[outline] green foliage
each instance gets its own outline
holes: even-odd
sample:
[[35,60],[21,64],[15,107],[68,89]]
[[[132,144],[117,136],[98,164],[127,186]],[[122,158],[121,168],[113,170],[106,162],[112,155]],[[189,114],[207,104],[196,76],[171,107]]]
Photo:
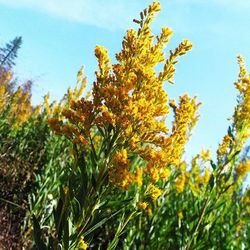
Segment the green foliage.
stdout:
[[5,48],[0,48],[0,68],[9,69],[16,64],[14,60],[16,59],[18,50],[20,49],[22,42],[22,38],[20,37],[16,37],[15,39],[10,42],[6,44]]

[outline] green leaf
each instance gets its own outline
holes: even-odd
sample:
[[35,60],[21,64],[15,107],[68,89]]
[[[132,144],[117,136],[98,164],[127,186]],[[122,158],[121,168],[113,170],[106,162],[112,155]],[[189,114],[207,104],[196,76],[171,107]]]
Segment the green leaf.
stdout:
[[104,224],[109,220],[118,214],[124,209],[122,208],[107,218],[102,219],[102,220],[89,229],[84,233],[83,232],[83,236],[86,236],[95,230],[100,227]]

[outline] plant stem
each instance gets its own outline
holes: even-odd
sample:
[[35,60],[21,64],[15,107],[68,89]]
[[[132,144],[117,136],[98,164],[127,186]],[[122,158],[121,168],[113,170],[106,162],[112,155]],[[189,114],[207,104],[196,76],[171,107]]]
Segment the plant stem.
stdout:
[[189,250],[191,246],[194,239],[195,235],[197,232],[204,216],[209,202],[209,198],[206,198],[206,200],[200,216],[198,222],[196,226],[193,234],[190,241],[189,242],[186,247],[185,250]]
[[8,200],[1,198],[0,199],[0,200],[12,205],[17,207],[23,210],[26,210],[24,208],[17,204]]

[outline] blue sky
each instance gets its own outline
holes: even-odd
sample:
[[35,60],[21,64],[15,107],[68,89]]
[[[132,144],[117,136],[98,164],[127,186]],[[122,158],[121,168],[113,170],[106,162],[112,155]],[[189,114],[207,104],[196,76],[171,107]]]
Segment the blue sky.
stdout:
[[[76,81],[76,74],[79,68],[84,64],[89,88],[94,80],[94,72],[97,66],[93,51],[97,43],[108,47],[110,55],[114,60],[114,54],[120,50],[122,38],[127,28],[135,27],[132,21],[152,1],[142,0],[24,0],[0,0],[0,46],[17,36],[23,36],[23,44],[19,54],[15,70],[18,77],[23,81],[30,79],[34,81],[33,98],[34,103],[40,102],[43,95],[49,91],[53,99],[60,99],[66,91],[69,86],[74,86]],[[204,147],[215,151],[218,144],[225,133],[229,123],[227,119],[232,114],[236,98],[236,92],[232,83],[237,79],[238,69],[236,58],[238,53],[243,54],[246,60],[246,65],[250,64],[250,37],[249,33],[250,21],[250,0],[161,0],[162,10],[153,24],[153,31],[156,35],[162,26],[168,26],[174,30],[174,35],[166,52],[179,44],[183,38],[187,38],[195,45],[191,52],[180,60],[177,69],[174,86],[166,85],[166,89],[171,98],[177,98],[180,94],[187,93],[198,96],[203,105],[200,109],[200,120],[187,147],[187,157],[196,154]]]

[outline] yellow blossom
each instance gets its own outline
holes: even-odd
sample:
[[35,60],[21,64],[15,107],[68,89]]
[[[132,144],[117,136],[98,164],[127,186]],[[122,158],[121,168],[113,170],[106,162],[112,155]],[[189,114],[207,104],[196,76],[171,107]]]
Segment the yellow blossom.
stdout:
[[210,150],[205,150],[203,149],[200,154],[201,159],[204,161],[210,161],[211,159],[211,155]]
[[166,168],[161,168],[160,171],[160,177],[164,180],[168,178],[170,176],[171,172],[168,168],[164,167]]
[[155,167],[151,167],[151,169],[150,167],[148,171],[150,175],[150,177],[151,179],[153,183],[154,183],[158,181],[160,177],[159,174],[159,170]]
[[94,143],[97,147],[100,143],[101,141],[101,136],[99,135],[95,135],[94,138]]
[[120,181],[120,187],[126,189],[128,189],[131,184],[133,179],[132,180],[132,176],[131,173],[124,171],[120,171],[120,175],[116,175],[117,178],[116,182],[119,183]]
[[181,210],[179,210],[177,214],[180,221],[181,220],[183,219],[183,214]]
[[82,236],[81,235],[78,245],[80,250],[81,249],[86,250],[89,246],[88,247],[88,243],[84,241],[84,237]]
[[175,186],[178,193],[182,193],[184,190],[185,186],[186,178],[185,174],[181,174],[183,175],[179,175],[176,180],[175,182]]
[[231,142],[232,142],[232,140],[231,136],[227,135],[225,136],[224,137],[222,142],[219,146],[217,152],[219,156],[220,156],[226,153],[229,147]]
[[141,187],[143,183],[143,169],[138,167],[136,170],[135,182],[137,183],[138,187]]
[[69,191],[69,188],[68,187],[64,187],[63,190],[65,195],[67,195]]
[[209,182],[211,174],[210,173],[209,169],[207,168],[206,167],[205,172],[203,178],[203,183],[207,184]]
[[139,202],[138,205],[137,205],[139,209],[144,210],[147,208],[148,204],[147,202]]
[[162,194],[162,190],[161,190],[154,185],[150,183],[148,187],[147,193],[155,200]]
[[[95,81],[91,92],[92,98],[79,98],[75,91],[69,90],[68,97],[70,101],[68,106],[63,109],[61,122],[54,122],[54,129],[64,134],[75,143],[83,144],[87,147],[91,141],[89,137],[91,132],[99,130],[104,142],[114,143],[116,150],[109,150],[107,158],[110,162],[108,170],[110,182],[124,188],[129,188],[132,183],[136,183],[140,187],[142,183],[143,175],[147,175],[153,183],[168,177],[171,171],[164,169],[167,165],[179,165],[184,151],[184,145],[188,140],[192,129],[198,120],[197,110],[199,106],[195,98],[191,98],[187,95],[180,97],[179,104],[174,106],[175,119],[171,132],[165,122],[171,108],[164,84],[166,80],[172,84],[176,65],[179,57],[185,54],[192,48],[192,44],[187,40],[182,41],[166,58],[164,50],[173,32],[167,27],[163,27],[160,34],[156,37],[152,34],[150,26],[156,14],[160,9],[160,2],[153,2],[141,15],[141,20],[135,21],[140,24],[139,30],[129,29],[123,39],[121,51],[116,54],[116,63],[112,64],[107,51],[103,46],[97,45],[94,52],[98,62],[98,68]],[[139,173],[132,165],[127,156],[137,154],[145,163],[154,166]],[[86,82],[81,69],[78,74],[78,82]],[[163,67],[160,72],[155,70],[156,66],[163,61]],[[70,124],[73,129],[64,129],[65,124]],[[157,198],[160,194],[159,189],[153,196]]]
[[123,149],[119,151],[115,156],[113,161],[121,164],[126,164],[128,162],[128,158],[127,151],[126,149]]
[[236,226],[236,231],[239,232],[243,229],[241,228],[244,227],[245,223],[245,221],[241,220],[240,219]]
[[244,60],[242,56],[238,56],[238,62],[240,67],[240,71],[239,78],[235,85],[238,89],[240,93],[239,103],[236,108],[234,116],[234,119],[237,130],[241,130],[242,129],[242,125],[245,126],[246,132],[249,132],[250,128],[250,115],[249,117],[250,109],[250,76],[247,71],[244,64]]
[[191,179],[188,183],[191,191],[192,191],[192,192],[194,196],[198,196],[201,190],[200,189],[199,183],[197,182],[192,182]]
[[247,172],[250,171],[250,162],[247,158],[245,161],[241,161],[237,167],[235,169],[236,172],[238,177],[242,179],[246,176]]
[[8,81],[12,78],[12,74],[9,70],[6,75],[6,81]]
[[50,113],[51,115],[51,108],[49,104],[49,97],[50,97],[49,93],[45,95],[44,98],[44,105],[45,109],[49,115]]
[[49,124],[52,129],[57,133],[59,133],[61,130],[60,123],[58,119],[56,118],[49,118],[48,121]]
[[181,159],[184,149],[184,147],[189,138],[191,134],[191,132],[196,123],[198,119],[198,117],[197,110],[200,105],[201,104],[196,102],[196,98],[191,98],[186,95],[180,97],[179,106],[175,105],[175,104],[172,100],[171,105],[173,109],[175,116],[175,120],[172,129],[172,133],[171,137],[172,143],[170,150],[168,147],[168,151],[170,155],[171,163],[174,165],[178,165],[181,163]]

